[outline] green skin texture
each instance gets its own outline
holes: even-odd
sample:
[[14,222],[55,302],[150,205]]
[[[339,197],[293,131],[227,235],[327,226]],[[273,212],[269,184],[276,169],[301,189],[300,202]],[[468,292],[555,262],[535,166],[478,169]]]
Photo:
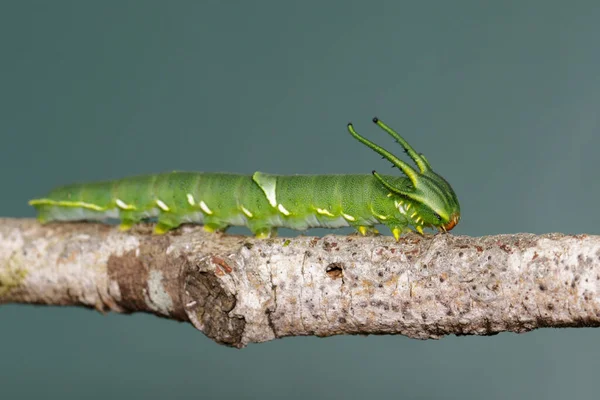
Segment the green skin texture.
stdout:
[[[101,220],[111,217],[120,219],[122,229],[127,229],[146,218],[157,218],[155,233],[164,233],[184,223],[203,223],[206,231],[223,231],[230,226],[246,226],[258,237],[273,237],[279,227],[303,230],[314,227],[338,228],[344,226],[352,226],[363,234],[376,231],[373,226],[381,224],[387,225],[396,238],[413,227],[422,234],[424,227],[437,228],[442,231],[453,229],[460,217],[460,209],[457,198],[449,184],[432,170],[426,159],[413,151],[407,143],[393,131],[389,132],[405,149],[419,168],[418,172],[389,153],[356,133],[350,123],[349,131],[357,139],[382,155],[403,171],[409,177],[382,176],[373,171],[372,175],[295,175],[289,176],[271,175],[258,172],[251,176],[219,173],[175,172],[132,177],[114,181],[67,185],[54,189],[44,198],[32,200],[30,204],[37,208],[39,221]],[[376,123],[384,129],[390,129],[375,118]]]

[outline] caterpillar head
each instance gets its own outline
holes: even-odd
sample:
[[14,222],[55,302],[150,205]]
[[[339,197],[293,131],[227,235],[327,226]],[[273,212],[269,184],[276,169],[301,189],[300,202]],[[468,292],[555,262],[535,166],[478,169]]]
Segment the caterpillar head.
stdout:
[[374,117],[373,122],[380,127],[395,139],[418,167],[418,171],[386,150],[361,136],[354,130],[352,123],[348,124],[348,129],[352,136],[381,155],[399,169],[409,178],[410,184],[400,186],[373,171],[373,175],[391,192],[410,200],[411,204],[415,204],[415,210],[425,226],[434,227],[444,232],[449,231],[457,225],[460,219],[460,207],[457,197],[449,183],[442,177],[433,171],[428,161],[423,154],[418,153],[398,134],[378,119]]

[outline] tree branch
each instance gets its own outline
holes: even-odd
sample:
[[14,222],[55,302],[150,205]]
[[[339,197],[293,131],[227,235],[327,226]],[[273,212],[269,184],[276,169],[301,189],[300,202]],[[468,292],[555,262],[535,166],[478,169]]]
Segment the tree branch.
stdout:
[[488,335],[504,331],[523,332],[542,327],[569,327],[600,326],[600,236],[550,234],[538,236],[530,234],[501,235],[476,238],[443,234],[425,238],[414,234],[403,237],[398,244],[390,237],[341,236],[281,238],[263,240],[242,236],[206,234],[198,226],[186,226],[165,236],[151,235],[149,226],[142,225],[128,232],[121,232],[114,226],[90,223],[59,223],[42,226],[31,219],[0,219],[0,304],[9,302],[92,307],[100,311],[131,312],[142,311],[181,321],[188,321],[217,342],[237,347],[287,336],[307,335],[328,336],[340,334],[401,334],[418,339],[439,338],[448,334]]

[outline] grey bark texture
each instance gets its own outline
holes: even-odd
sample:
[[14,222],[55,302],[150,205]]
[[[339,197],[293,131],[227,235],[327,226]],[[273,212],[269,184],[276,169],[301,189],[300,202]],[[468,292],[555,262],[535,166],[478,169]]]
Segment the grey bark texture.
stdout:
[[89,223],[54,223],[43,226],[29,219],[0,219],[0,303],[25,303],[92,307],[103,312],[150,312],[166,318],[189,322],[217,342],[236,347],[288,336],[308,335],[327,336],[342,334],[400,334],[419,339],[440,338],[447,334],[466,335],[489,335],[504,331],[523,332],[542,327],[579,327],[600,326],[600,236],[551,234],[544,235],[522,234],[472,237],[441,234],[430,237],[409,234],[397,242],[386,236],[369,237],[341,236],[278,238],[262,240],[250,237],[204,233],[200,226],[187,226],[163,236],[152,235],[150,226],[142,225],[123,233],[113,226]]

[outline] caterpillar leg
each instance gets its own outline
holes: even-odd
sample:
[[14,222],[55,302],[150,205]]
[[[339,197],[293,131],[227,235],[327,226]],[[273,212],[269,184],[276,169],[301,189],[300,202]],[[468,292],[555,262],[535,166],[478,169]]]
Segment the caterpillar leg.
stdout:
[[248,227],[251,231],[255,237],[262,239],[276,237],[277,235],[277,229],[271,226],[265,225],[264,223],[258,224],[249,222],[248,223]]
[[142,214],[138,212],[126,210],[121,210],[119,214],[119,218],[121,222],[119,226],[119,230],[126,231],[132,228],[135,224],[139,223],[142,219]]
[[275,228],[266,228],[252,233],[256,236],[254,237],[261,239],[272,238],[277,236],[277,229]]
[[171,230],[176,228],[184,222],[179,218],[169,214],[161,214],[158,219],[157,223],[154,228],[154,234],[161,235],[166,233]]
[[373,226],[367,226],[361,225],[354,228],[363,236],[375,236],[379,234],[379,231]]
[[227,229],[228,225],[224,223],[208,222],[203,225],[203,230],[207,232],[213,233],[218,232],[223,232]]
[[121,220],[121,222],[119,226],[119,230],[122,231],[126,231],[132,228],[136,223],[136,221],[132,220]]
[[399,241],[400,238],[403,233],[410,232],[411,230],[407,225],[406,221],[394,220],[388,220],[387,222],[386,220],[386,225],[390,230],[396,241]]

